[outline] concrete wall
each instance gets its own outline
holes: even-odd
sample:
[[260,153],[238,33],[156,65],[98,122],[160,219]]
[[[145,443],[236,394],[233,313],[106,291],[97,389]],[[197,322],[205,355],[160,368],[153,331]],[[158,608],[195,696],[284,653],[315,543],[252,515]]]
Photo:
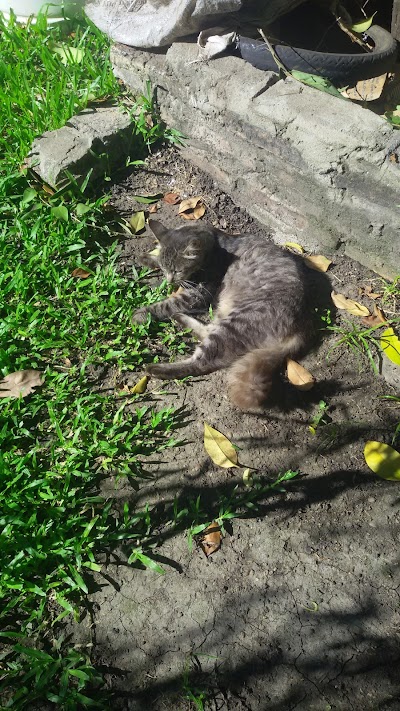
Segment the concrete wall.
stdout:
[[400,141],[400,134],[382,118],[356,104],[314,90],[290,79],[277,81],[277,75],[260,71],[236,57],[223,57],[207,63],[197,61],[197,47],[189,43],[176,43],[165,53],[149,53],[118,45],[112,48],[113,71],[132,89],[142,91],[147,78],[155,89],[163,120],[189,137],[182,152],[191,160],[214,177],[239,205],[275,231],[277,242],[295,240],[307,247],[329,255],[338,250],[390,279],[400,272],[400,166],[397,162],[397,145]]

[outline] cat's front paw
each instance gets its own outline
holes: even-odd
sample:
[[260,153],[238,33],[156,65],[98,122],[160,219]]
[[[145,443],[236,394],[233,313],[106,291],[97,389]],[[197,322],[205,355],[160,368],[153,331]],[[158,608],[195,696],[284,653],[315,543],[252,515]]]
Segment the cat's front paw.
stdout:
[[147,320],[150,313],[146,308],[140,308],[135,311],[132,316],[132,323],[135,324],[141,324],[146,323]]

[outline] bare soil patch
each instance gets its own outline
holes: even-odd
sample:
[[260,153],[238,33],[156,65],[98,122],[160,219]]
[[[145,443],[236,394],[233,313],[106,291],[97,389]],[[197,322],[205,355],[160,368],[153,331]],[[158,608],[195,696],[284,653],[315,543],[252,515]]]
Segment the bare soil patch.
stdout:
[[[224,372],[178,384],[150,381],[149,394],[157,400],[186,409],[188,423],[182,434],[188,443],[152,463],[151,478],[136,491],[124,484],[120,495],[136,501],[139,507],[150,501],[160,514],[159,544],[154,554],[166,570],[164,577],[148,570],[133,569],[116,560],[107,561],[106,578],[98,576],[99,588],[92,594],[95,655],[107,672],[108,683],[116,692],[115,708],[125,711],[178,711],[197,708],[188,690],[199,700],[205,694],[204,707],[224,711],[318,711],[360,709],[388,711],[400,708],[399,503],[399,486],[374,477],[363,460],[364,443],[371,438],[390,443],[400,412],[380,397],[395,391],[361,358],[345,348],[333,348],[337,336],[325,332],[318,347],[303,362],[318,380],[310,392],[299,392],[280,377],[270,407],[259,417],[236,412],[226,397]],[[291,468],[301,474],[286,485],[286,490],[263,498],[241,518],[233,519],[221,549],[207,560],[199,549],[188,550],[186,531],[174,532],[166,524],[176,498],[181,509],[199,496],[212,521],[219,501],[239,485],[238,493],[246,493],[241,470],[223,470],[213,465],[203,448],[203,421],[223,432],[240,448],[239,461],[271,479]],[[142,170],[113,188],[111,204],[124,215],[145,207],[132,200],[132,195],[176,191],[182,196],[202,195],[207,208],[205,219],[227,231],[266,234],[265,230],[232,202],[212,180],[181,159],[177,151],[169,149],[152,156]],[[358,294],[361,284],[378,284],[377,277],[349,259],[338,256],[326,277],[310,271],[317,307],[325,314],[330,287],[373,308],[372,301]],[[128,275],[139,253],[154,247],[150,236],[126,238],[121,248],[120,267]],[[162,203],[154,217],[169,226],[183,224],[176,207]],[[322,400],[328,404],[330,421],[312,434],[308,427]],[[82,641],[92,639],[89,617],[80,624],[78,634]],[[339,318],[330,305],[332,322]],[[132,384],[141,375],[131,374]]]

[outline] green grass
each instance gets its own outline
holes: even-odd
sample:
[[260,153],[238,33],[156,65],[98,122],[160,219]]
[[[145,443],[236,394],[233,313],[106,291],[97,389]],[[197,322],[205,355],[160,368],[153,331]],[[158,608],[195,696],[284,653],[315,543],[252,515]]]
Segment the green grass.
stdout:
[[[116,548],[127,563],[163,574],[154,551],[165,536],[189,530],[189,542],[214,519],[222,526],[235,516],[253,514],[260,501],[296,474],[288,472],[274,482],[257,480],[251,490],[216,491],[212,501],[171,499],[163,514],[145,504],[137,510],[127,501],[101,495],[103,479],[117,483],[123,477],[136,492],[150,475],[145,458],[176,444],[185,413],[167,408],[157,409],[148,394],[134,395],[123,389],[124,373],[132,371],[141,377],[143,363],[158,357],[153,338],[174,356],[185,351],[184,338],[169,324],[131,325],[131,313],[139,306],[159,299],[166,291],[166,284],[151,290],[137,271],[122,275],[118,270],[118,225],[107,207],[107,196],[93,197],[84,186],[66,185],[54,193],[23,165],[33,139],[42,132],[60,127],[88,102],[110,97],[126,106],[136,119],[131,163],[139,163],[150,147],[159,140],[180,141],[180,133],[162,126],[152,101],[148,84],[142,96],[134,99],[122,93],[110,68],[108,40],[88,22],[49,27],[42,16],[36,25],[20,26],[0,20],[0,376],[29,368],[43,372],[44,384],[25,399],[0,398],[0,707],[19,711],[51,707],[71,711],[90,707],[110,708],[112,704],[103,691],[103,680],[85,648],[75,648],[61,630],[66,620],[80,617],[86,597],[108,554]],[[196,695],[187,687],[185,696],[200,709],[207,702],[201,691]],[[89,274],[81,280],[72,274],[78,266]]]
[[[26,27],[0,21],[0,165],[0,375],[31,368],[44,372],[44,385],[26,399],[0,400],[0,463],[0,626],[1,630],[0,693],[2,708],[23,709],[48,701],[65,710],[94,706],[105,707],[98,689],[102,680],[85,653],[76,650],[58,635],[58,622],[68,615],[79,616],[80,602],[90,589],[92,572],[100,572],[104,554],[124,542],[127,560],[157,568],[146,545],[153,524],[150,510],[136,511],[101,497],[98,489],[104,476],[127,477],[136,489],[144,474],[144,458],[176,443],[174,432],[181,424],[181,416],[170,409],[155,410],[148,397],[121,393],[121,371],[137,370],[140,378],[141,364],[151,357],[148,336],[155,326],[131,326],[131,311],[160,297],[160,289],[150,290],[135,271],[122,277],[117,270],[117,244],[105,206],[106,197],[91,199],[74,185],[53,194],[24,169],[19,169],[36,134],[62,126],[73,113],[85,107],[88,101],[110,95],[118,100],[120,90],[109,65],[107,40],[92,26],[80,22],[68,35],[61,26],[47,27],[45,17]],[[154,109],[148,95],[138,114],[137,155],[162,136],[162,126],[152,119],[154,131],[146,136],[142,117]],[[166,326],[157,328],[164,342],[179,351],[183,346]],[[80,60],[63,63],[54,49],[68,45],[79,51],[72,56]],[[72,271],[82,264],[91,273],[87,279],[73,278]],[[106,378],[106,385],[99,387],[98,375]]]

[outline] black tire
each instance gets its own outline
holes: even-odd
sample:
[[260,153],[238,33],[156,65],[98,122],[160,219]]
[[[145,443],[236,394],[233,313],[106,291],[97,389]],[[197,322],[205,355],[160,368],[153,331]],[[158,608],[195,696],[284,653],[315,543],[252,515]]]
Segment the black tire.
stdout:
[[[296,70],[324,77],[328,79],[337,86],[344,86],[353,84],[358,81],[378,76],[393,69],[397,54],[397,44],[393,37],[382,27],[375,25],[369,28],[366,33],[374,42],[374,49],[370,52],[355,54],[324,53],[282,45],[273,45],[276,55],[288,71]],[[277,65],[264,41],[238,36],[237,45],[240,56],[245,60],[259,69],[277,71]]]

